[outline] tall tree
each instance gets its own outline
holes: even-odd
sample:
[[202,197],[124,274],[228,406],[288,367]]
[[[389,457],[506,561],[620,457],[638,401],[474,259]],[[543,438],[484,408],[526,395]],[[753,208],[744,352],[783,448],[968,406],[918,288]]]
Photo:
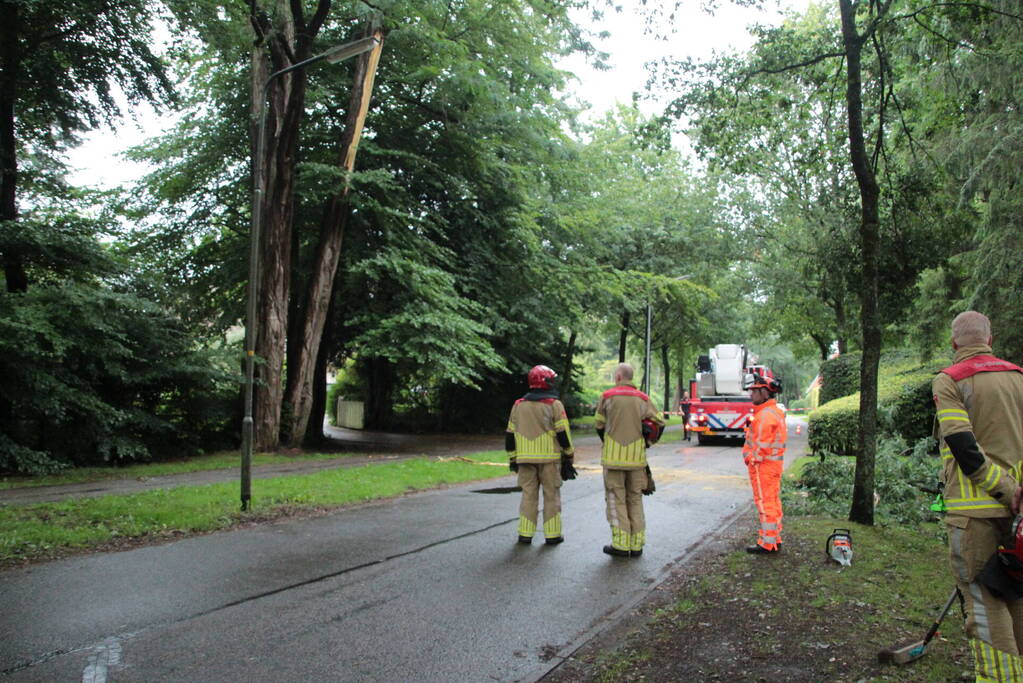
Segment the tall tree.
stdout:
[[[143,101],[159,104],[168,102],[174,93],[161,59],[152,51],[153,4],[145,0],[70,0],[58,3],[23,0],[1,0],[0,5],[0,139],[0,221],[16,221],[19,217],[19,194],[25,190],[26,177],[19,168],[19,156],[29,151],[44,161],[29,172],[27,182],[40,181],[39,172],[61,167],[59,156],[83,132],[115,119],[121,112],[113,93],[118,86],[132,104]],[[14,244],[8,244],[1,257],[8,292],[24,292],[30,284],[24,260]]]
[[[249,322],[255,329],[255,351],[261,361],[254,401],[254,447],[259,450],[274,450],[279,442],[284,385],[283,376],[285,347],[288,325],[299,135],[305,109],[307,75],[300,69],[273,80],[264,94],[264,85],[271,74],[308,59],[312,54],[314,41],[331,9],[331,0],[319,0],[311,16],[307,17],[304,3],[279,0],[269,9],[256,0],[249,0],[250,20],[254,34],[251,75],[252,109],[253,178],[262,177],[263,194],[255,200],[262,203],[263,224],[258,265],[259,288],[256,321]],[[263,116],[267,119],[266,145],[263,158],[255,158],[256,131]]]

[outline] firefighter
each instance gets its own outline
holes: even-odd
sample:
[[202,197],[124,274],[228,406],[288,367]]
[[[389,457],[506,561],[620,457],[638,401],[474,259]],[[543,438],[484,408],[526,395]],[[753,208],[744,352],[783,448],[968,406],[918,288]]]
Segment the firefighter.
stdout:
[[1023,649],[1023,583],[1005,571],[997,551],[1002,544],[1011,545],[1011,514],[1018,508],[1021,461],[1023,457],[1023,369],[993,356],[990,320],[978,312],[968,311],[956,316],[951,325],[954,364],[940,372],[931,383],[936,412],[935,434],[943,461],[942,476],[951,568],[965,603],[966,620],[965,631],[974,657],[976,682],[1023,681],[1020,655]]
[[783,469],[787,430],[784,413],[773,397],[782,390],[781,382],[766,368],[761,368],[746,377],[745,388],[750,389],[754,414],[745,431],[745,443],[743,449],[743,458],[747,468],[759,517],[759,527],[757,543],[746,548],[747,552],[755,554],[772,554],[780,551],[782,524],[782,510],[780,498],[780,486]]
[[684,391],[682,399],[680,401],[680,408],[683,415],[683,423],[684,439],[689,442],[691,438],[690,426],[689,424],[691,413],[691,401],[689,391]]
[[518,531],[518,543],[530,544],[537,527],[540,488],[543,492],[543,528],[546,544],[555,545],[563,542],[560,490],[563,480],[577,478],[573,463],[574,453],[566,410],[559,398],[555,383],[558,375],[548,366],[537,365],[528,372],[527,379],[529,391],[513,405],[506,433],[506,449],[508,453],[510,470],[518,473],[518,484],[522,490]]
[[658,437],[664,420],[648,396],[631,384],[634,372],[631,365],[623,362],[617,366],[614,376],[616,386],[603,393],[596,408],[595,422],[597,433],[602,442],[602,461],[607,507],[607,517],[611,528],[612,544],[603,546],[603,552],[612,556],[629,557],[641,557],[645,539],[645,524],[642,496],[644,492],[652,494],[652,481],[646,459],[646,446]]

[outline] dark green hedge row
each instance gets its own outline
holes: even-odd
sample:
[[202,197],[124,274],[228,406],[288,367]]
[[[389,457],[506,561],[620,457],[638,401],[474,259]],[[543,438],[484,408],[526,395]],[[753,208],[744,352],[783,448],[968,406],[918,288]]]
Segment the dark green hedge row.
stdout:
[[[882,435],[898,435],[910,442],[931,434],[933,414],[930,384],[934,376],[947,363],[933,362],[924,365],[898,356],[883,358],[879,374],[878,406],[879,414],[879,427]],[[809,447],[814,453],[825,452],[842,455],[854,455],[858,441],[858,418],[860,396],[858,392],[824,403],[809,416]]]
[[861,354],[857,352],[851,352],[826,361],[821,366],[821,387],[819,403],[821,405],[842,397],[850,395],[858,391],[861,362]]

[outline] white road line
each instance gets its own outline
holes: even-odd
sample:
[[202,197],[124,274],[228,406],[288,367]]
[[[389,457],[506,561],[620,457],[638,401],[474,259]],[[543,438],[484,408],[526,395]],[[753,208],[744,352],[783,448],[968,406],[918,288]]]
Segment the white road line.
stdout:
[[96,647],[92,655],[90,655],[88,664],[83,672],[82,683],[106,683],[109,668],[120,664],[121,656],[121,647],[119,639],[115,637],[109,637],[102,644]]

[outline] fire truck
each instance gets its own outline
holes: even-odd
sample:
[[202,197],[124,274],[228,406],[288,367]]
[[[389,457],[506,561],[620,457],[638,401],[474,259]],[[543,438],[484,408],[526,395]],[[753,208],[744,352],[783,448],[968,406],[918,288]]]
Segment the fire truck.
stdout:
[[752,418],[753,406],[749,391],[743,389],[744,375],[761,367],[750,362],[755,360],[743,344],[719,344],[709,350],[708,354],[699,356],[695,378],[690,381],[688,429],[697,434],[698,444],[703,445],[717,437],[732,438],[743,438],[745,428]]

